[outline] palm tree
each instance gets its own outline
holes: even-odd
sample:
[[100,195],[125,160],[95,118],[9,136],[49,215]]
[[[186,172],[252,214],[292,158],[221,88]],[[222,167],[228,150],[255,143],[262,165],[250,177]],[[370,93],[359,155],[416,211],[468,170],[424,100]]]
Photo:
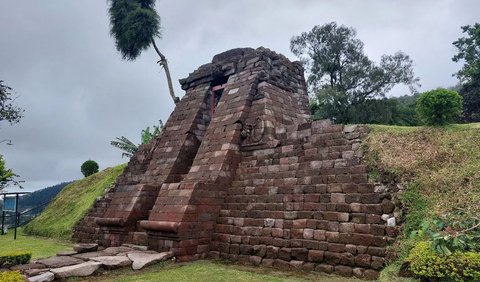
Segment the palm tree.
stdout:
[[154,8],[155,4],[155,0],[108,0],[111,4],[108,11],[109,12],[111,29],[109,33],[114,37],[117,50],[121,53],[123,59],[130,60],[134,60],[140,55],[142,51],[146,50],[151,46],[153,46],[160,59],[157,63],[164,69],[166,76],[170,94],[175,103],[179,102],[179,98],[175,96],[167,60],[165,56],[159,50],[155,42],[155,38],[160,38],[160,17]]
[[146,144],[148,143],[157,136],[162,134],[164,127],[162,120],[159,120],[159,125],[153,125],[153,132],[151,132],[149,127],[141,131],[141,144],[137,145],[135,144],[127,138],[123,136],[119,137],[116,137],[116,140],[110,142],[111,145],[123,151],[122,157],[131,157],[135,154],[138,149],[140,145]]

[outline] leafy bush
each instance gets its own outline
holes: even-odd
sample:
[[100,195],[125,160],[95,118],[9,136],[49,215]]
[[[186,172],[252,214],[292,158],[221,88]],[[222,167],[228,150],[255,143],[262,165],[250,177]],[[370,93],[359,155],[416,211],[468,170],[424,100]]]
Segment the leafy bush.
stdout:
[[84,176],[87,177],[98,172],[99,170],[99,166],[96,161],[90,160],[86,160],[81,166],[81,171]]
[[463,112],[463,97],[454,91],[445,89],[437,89],[423,93],[418,99],[416,109],[418,115],[423,122],[428,125],[444,125],[452,122]]
[[6,265],[8,266],[11,265],[25,264],[29,262],[31,258],[32,254],[31,252],[24,251],[21,251],[17,252],[9,253],[2,255],[0,255],[0,267]]
[[0,272],[0,282],[23,282],[25,281],[23,277],[19,271],[6,271],[4,272]]
[[443,281],[480,281],[480,253],[472,252],[455,252],[450,255],[444,256],[437,254],[429,242],[419,242],[411,251],[407,259],[410,264],[410,270],[419,277]]
[[445,214],[443,216],[422,222],[420,230],[412,232],[412,236],[420,237],[420,239],[427,239],[431,244],[433,249],[440,255],[451,255],[453,252],[458,251],[466,252],[467,251],[480,252],[480,220],[470,212],[462,210],[458,210],[458,211]]

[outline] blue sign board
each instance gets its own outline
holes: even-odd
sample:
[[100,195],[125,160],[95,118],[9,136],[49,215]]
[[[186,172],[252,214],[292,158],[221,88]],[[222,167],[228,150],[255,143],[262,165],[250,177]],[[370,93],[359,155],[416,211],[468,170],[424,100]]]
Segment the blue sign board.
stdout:
[[3,208],[4,211],[15,211],[16,203],[16,198],[14,197],[4,197],[4,201]]

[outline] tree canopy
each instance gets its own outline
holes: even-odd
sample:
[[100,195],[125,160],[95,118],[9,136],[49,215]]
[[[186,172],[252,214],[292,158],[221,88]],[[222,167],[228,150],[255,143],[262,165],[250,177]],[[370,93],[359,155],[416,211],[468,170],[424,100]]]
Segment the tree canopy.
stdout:
[[467,122],[476,121],[480,121],[480,23],[476,23],[473,25],[469,25],[461,27],[466,36],[459,39],[452,44],[457,48],[457,54],[451,59],[456,62],[463,62],[463,66],[456,74],[462,84],[458,92],[463,96],[464,115],[463,120]]
[[457,48],[458,53],[452,58],[453,61],[458,62],[463,61],[464,63],[463,67],[456,74],[459,79],[463,82],[471,82],[474,80],[480,80],[480,23],[476,23],[473,25],[462,26],[462,31],[468,36],[460,38],[452,44]]
[[0,79],[0,122],[5,121],[9,122],[11,124],[18,123],[23,116],[24,110],[12,104],[15,99],[11,94],[12,88],[4,84],[4,82]]
[[408,55],[400,51],[392,55],[382,55],[378,64],[369,59],[364,52],[364,43],[356,37],[356,29],[332,22],[319,26],[315,26],[311,31],[292,37],[290,44],[291,51],[303,61],[308,72],[308,81],[310,92],[318,98],[319,107],[326,106],[338,109],[336,117],[330,116],[340,122],[350,122],[347,113],[350,106],[362,104],[367,100],[382,97],[397,84],[401,83],[409,86],[412,92],[416,91],[419,80],[413,73],[413,62]]
[[99,166],[97,162],[93,160],[86,160],[81,166],[81,171],[84,176],[87,177],[98,172],[99,170]]

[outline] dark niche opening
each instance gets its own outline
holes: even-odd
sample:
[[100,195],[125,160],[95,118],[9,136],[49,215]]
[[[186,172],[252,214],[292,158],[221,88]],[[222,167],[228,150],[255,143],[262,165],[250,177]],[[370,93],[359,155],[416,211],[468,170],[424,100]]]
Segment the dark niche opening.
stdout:
[[228,80],[228,76],[218,76],[213,79],[211,84],[211,88],[209,92],[209,97],[210,110],[211,114],[213,114],[223,93],[225,87]]

